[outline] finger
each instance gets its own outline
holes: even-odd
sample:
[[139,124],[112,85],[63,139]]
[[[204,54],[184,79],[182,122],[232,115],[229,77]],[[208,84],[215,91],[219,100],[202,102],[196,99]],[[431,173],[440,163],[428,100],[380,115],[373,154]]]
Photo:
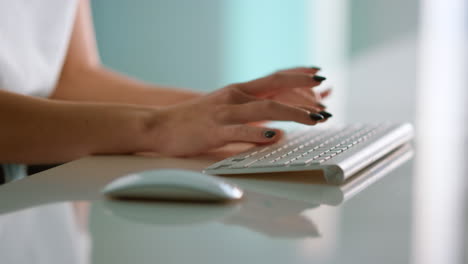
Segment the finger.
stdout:
[[315,95],[306,91],[306,89],[302,88],[297,88],[287,92],[268,98],[276,101],[282,103],[290,105],[295,105],[299,104],[306,105],[314,105],[316,101],[314,97]]
[[326,108],[327,107],[323,104],[319,102],[316,102],[315,104],[315,108],[316,106],[319,110],[320,111],[324,111]]
[[331,88],[327,88],[327,89],[319,93],[321,98],[322,99],[327,97],[332,93],[332,89]]
[[312,67],[298,67],[286,69],[281,70],[278,72],[303,73],[312,74],[316,74],[317,72],[321,70],[321,68],[319,67],[314,66]]
[[312,89],[308,88],[304,88],[306,89],[302,89],[308,94],[309,94],[315,98],[314,103],[314,105],[322,110],[326,109],[326,106],[320,102],[321,100],[326,98],[331,94],[332,90],[331,88],[327,88],[326,90],[319,92],[314,92]]
[[258,127],[246,125],[230,125],[224,127],[222,132],[225,140],[229,142],[238,142],[261,143],[273,143],[278,141],[284,134],[281,130],[277,129],[268,128],[262,127]]
[[332,117],[333,115],[327,111],[323,110],[317,113],[321,115],[324,117],[324,120],[320,120],[319,122],[325,121]]
[[220,122],[236,124],[270,120],[271,121],[275,120],[280,121],[293,121],[304,124],[313,125],[318,121],[323,119],[323,116],[317,114],[300,108],[283,104],[270,100],[258,100],[258,101],[237,105],[232,105],[224,107],[224,111],[218,111],[218,117]]
[[320,101],[320,97],[317,97],[317,94],[310,88],[302,88],[301,91],[301,93],[308,102],[308,105],[315,105]]
[[323,118],[323,119],[317,121],[318,123],[322,123],[327,121],[329,118],[333,116],[332,114],[324,110],[317,107],[306,106],[302,105],[298,105],[297,107],[301,108],[309,112],[310,113],[316,113],[324,117]]
[[318,86],[326,78],[321,76],[302,73],[292,73],[278,72],[271,75],[251,81],[245,83],[237,84],[240,90],[248,94],[263,97],[269,96],[277,93],[296,88],[300,88],[313,87]]
[[311,100],[310,105],[311,105],[319,111],[321,111],[325,109],[327,107],[321,103],[320,102],[322,98],[321,99],[320,93],[316,93],[309,88],[306,88],[301,90],[305,91],[303,92],[309,96],[308,99],[313,98],[313,100]]
[[318,100],[317,99],[315,95],[311,90],[310,88],[300,88],[302,89],[297,89],[298,91],[298,95],[302,98],[304,103],[307,105],[315,105]]
[[322,109],[314,105],[294,105],[297,107],[305,110],[309,112],[310,113],[318,113],[318,112],[322,111]]

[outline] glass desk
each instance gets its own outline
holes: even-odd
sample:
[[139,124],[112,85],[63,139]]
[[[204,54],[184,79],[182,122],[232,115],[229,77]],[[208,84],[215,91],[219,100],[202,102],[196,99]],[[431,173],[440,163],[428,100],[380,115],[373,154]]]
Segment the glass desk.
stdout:
[[[249,178],[230,178],[247,191],[244,199],[239,202],[224,204],[216,204],[120,201],[109,200],[98,193],[102,187],[113,179],[128,173],[151,168],[179,168],[200,170],[220,157],[202,157],[198,159],[175,159],[146,156],[99,156],[80,159],[0,187],[0,238],[4,241],[0,251],[3,263],[204,263],[405,263],[410,260],[412,181],[412,162],[406,162],[413,156],[411,147],[405,146],[362,172],[343,186],[324,185],[320,179],[307,179],[282,177],[257,179]],[[72,201],[89,201],[90,207],[89,226],[86,208],[88,203],[72,203]]]

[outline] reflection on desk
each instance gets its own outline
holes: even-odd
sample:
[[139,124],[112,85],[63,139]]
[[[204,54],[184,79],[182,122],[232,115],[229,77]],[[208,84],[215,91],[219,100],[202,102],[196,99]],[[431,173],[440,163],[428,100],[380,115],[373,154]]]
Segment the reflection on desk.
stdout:
[[[411,157],[412,151],[409,146],[404,146],[388,155],[364,170],[340,187],[315,183],[295,181],[279,181],[267,178],[229,178],[246,191],[245,199],[237,203],[225,204],[194,204],[154,202],[137,202],[104,200],[99,192],[107,183],[120,176],[142,170],[164,168],[179,168],[200,170],[213,161],[209,159],[180,159],[126,156],[105,156],[84,158],[35,175],[29,178],[0,186],[0,239],[9,243],[0,250],[4,260],[15,260],[11,263],[86,263],[87,255],[82,232],[77,232],[76,220],[73,216],[70,204],[62,201],[79,200],[93,200],[93,213],[104,223],[98,227],[100,232],[105,232],[105,239],[129,239],[146,235],[158,243],[158,254],[165,254],[165,246],[169,247],[175,243],[179,246],[191,248],[195,251],[203,245],[193,247],[193,242],[203,235],[219,235],[218,239],[225,238],[224,243],[228,243],[230,237],[250,237],[265,245],[265,249],[270,249],[285,243],[289,246],[289,254],[294,254],[303,247],[301,258],[308,259],[311,254],[316,254],[313,258],[330,256],[335,239],[337,215],[327,209],[345,202],[401,164]],[[314,242],[307,239],[321,237],[320,246],[308,244]],[[105,245],[96,237],[95,250],[99,250]],[[214,244],[210,242],[210,246],[226,249],[229,245]],[[318,215],[314,214],[322,204],[326,207]],[[172,242],[168,243],[165,237],[170,237]],[[43,262],[38,261],[34,258],[42,258]],[[54,252],[60,247],[60,253]],[[185,240],[187,245],[180,243]],[[277,262],[284,263],[280,258]],[[200,260],[206,260],[204,255]],[[232,263],[238,262],[233,258]]]
[[150,225],[194,225],[212,221],[216,221],[231,225],[242,226],[269,236],[275,237],[302,238],[319,236],[318,228],[311,219],[301,214],[306,210],[316,208],[322,204],[336,206],[346,201],[411,158],[413,154],[411,146],[405,145],[390,153],[377,162],[363,170],[341,186],[295,182],[272,181],[265,178],[261,179],[231,179],[246,191],[245,200],[238,203],[219,204],[201,203],[181,203],[108,200],[101,203],[109,213],[128,221]]
[[0,262],[3,263],[27,264],[25,263],[46,264],[64,263],[71,264],[84,264],[89,263],[90,237],[86,230],[81,229],[76,220],[74,209],[72,203],[66,202],[61,203],[56,203],[0,215],[0,240],[2,241],[0,249]]

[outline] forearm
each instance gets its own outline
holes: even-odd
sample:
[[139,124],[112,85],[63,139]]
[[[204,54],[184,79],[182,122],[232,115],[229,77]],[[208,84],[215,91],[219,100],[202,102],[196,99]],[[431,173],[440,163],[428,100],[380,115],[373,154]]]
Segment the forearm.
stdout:
[[145,83],[128,77],[99,66],[89,67],[63,72],[54,92],[50,98],[57,99],[79,101],[109,102],[155,106],[164,106],[174,104],[198,97],[202,93],[170,87],[158,86]]
[[28,163],[32,164],[64,162],[72,160],[86,155],[104,153],[126,153],[146,150],[148,146],[148,125],[152,119],[154,109],[126,105],[86,103],[74,103],[41,99],[0,91],[0,163]]

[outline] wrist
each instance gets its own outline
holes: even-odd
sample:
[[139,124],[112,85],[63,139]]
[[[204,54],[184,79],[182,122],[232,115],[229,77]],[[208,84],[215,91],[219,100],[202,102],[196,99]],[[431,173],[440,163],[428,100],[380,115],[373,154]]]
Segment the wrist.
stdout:
[[96,120],[95,124],[90,123],[89,128],[95,127],[90,134],[94,135],[90,139],[90,145],[94,147],[90,154],[121,154],[141,152],[155,151],[154,146],[156,146],[155,142],[160,142],[156,139],[157,135],[157,126],[159,114],[159,110],[149,107],[145,107],[126,105],[96,105],[97,109],[94,112]]
[[139,113],[138,112],[138,116],[137,135],[138,133],[137,150],[133,152],[159,152],[164,140],[161,132],[163,127],[162,123],[164,112],[161,108],[149,107]]

